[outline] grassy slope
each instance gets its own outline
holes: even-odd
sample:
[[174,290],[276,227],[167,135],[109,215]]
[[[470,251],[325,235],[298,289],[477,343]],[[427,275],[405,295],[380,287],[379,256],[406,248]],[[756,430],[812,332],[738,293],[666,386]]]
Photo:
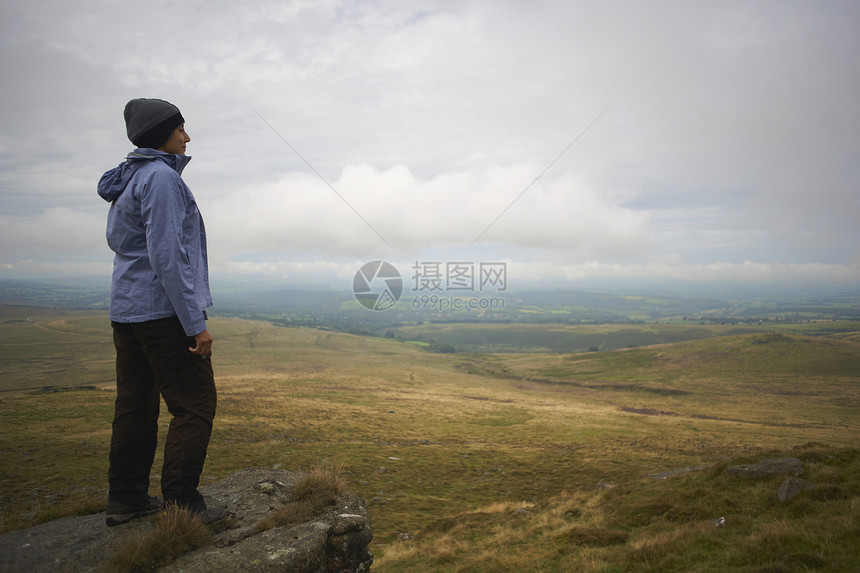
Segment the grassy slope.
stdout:
[[673,343],[724,336],[765,332],[777,332],[813,335],[844,333],[855,333],[860,330],[860,322],[844,321],[835,322],[822,321],[803,323],[706,325],[693,322],[684,322],[640,324],[598,324],[580,325],[558,324],[503,324],[481,323],[458,324],[442,323],[406,326],[390,329],[397,335],[408,340],[434,340],[439,343],[450,345],[461,351],[490,352],[584,352],[590,349],[608,351],[648,345]]
[[71,311],[35,308],[0,306],[0,387],[0,391],[56,385],[110,384],[113,380],[113,351],[110,340],[110,326],[103,312]]
[[[325,459],[344,463],[353,488],[367,499],[374,526],[378,571],[591,570],[670,570],[777,567],[790,571],[802,566],[835,570],[856,557],[858,528],[860,463],[853,448],[860,424],[860,342],[852,335],[812,338],[799,335],[749,334],[613,352],[572,355],[432,355],[405,343],[239,320],[213,320],[220,407],[203,481],[216,479],[245,466],[309,467]],[[112,353],[108,326],[103,316],[47,314],[0,327],[4,351],[3,384],[28,374],[38,381],[28,386],[94,384],[106,389],[48,394],[12,393],[0,394],[0,484],[7,528],[103,502],[112,399],[109,387]],[[774,454],[805,457],[804,477],[823,486],[785,506],[774,500],[778,480],[738,483],[720,471],[728,461],[751,461]],[[716,469],[655,481],[648,474],[682,467],[716,465]],[[727,527],[712,528],[710,518],[727,516]],[[60,363],[66,368],[45,378],[44,368]],[[827,445],[793,449],[812,440]],[[397,538],[405,532],[415,539],[402,544]],[[617,487],[599,490],[600,481]]]

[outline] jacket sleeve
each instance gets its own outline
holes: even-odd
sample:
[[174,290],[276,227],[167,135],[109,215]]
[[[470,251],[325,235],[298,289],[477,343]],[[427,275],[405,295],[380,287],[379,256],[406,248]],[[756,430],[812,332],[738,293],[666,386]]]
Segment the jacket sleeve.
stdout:
[[156,169],[140,197],[141,213],[145,229],[147,248],[152,269],[160,281],[175,312],[188,336],[193,336],[206,330],[205,315],[194,287],[195,270],[189,255],[190,246],[186,241],[199,240],[199,237],[188,237],[184,231],[193,198],[186,192],[178,174],[168,169]]

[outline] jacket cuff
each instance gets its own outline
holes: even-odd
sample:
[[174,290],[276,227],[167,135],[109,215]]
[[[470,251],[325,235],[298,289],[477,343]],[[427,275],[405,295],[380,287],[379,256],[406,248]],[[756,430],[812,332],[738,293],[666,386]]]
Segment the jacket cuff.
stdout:
[[203,332],[207,329],[206,321],[206,317],[204,313],[201,313],[199,319],[192,319],[189,317],[186,319],[181,321],[184,330],[189,337],[192,337]]

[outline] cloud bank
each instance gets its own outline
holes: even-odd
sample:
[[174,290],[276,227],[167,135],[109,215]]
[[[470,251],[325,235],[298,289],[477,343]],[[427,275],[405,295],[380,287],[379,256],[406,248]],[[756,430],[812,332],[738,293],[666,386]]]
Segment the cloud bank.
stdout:
[[848,3],[784,2],[494,2],[365,2],[147,3],[147,7],[89,0],[72,5],[57,1],[3,5],[0,65],[5,76],[0,141],[0,277],[102,272],[111,264],[102,233],[107,205],[95,195],[95,182],[128,151],[121,110],[132,97],[160,97],[178,104],[187,120],[192,160],[184,174],[206,217],[214,272],[237,274],[266,272],[289,278],[352,275],[346,269],[367,260],[506,260],[526,274],[574,283],[585,278],[769,281],[799,280],[858,283],[860,191],[860,59],[860,6]]

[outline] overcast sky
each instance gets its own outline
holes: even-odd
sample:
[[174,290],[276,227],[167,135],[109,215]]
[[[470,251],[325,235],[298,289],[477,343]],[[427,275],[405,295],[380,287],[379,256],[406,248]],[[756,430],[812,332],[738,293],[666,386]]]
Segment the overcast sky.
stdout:
[[112,256],[103,237],[108,205],[94,192],[98,178],[131,151],[121,111],[131,97],[157,97],[177,104],[186,120],[191,161],[184,173],[206,219],[213,275],[239,278],[262,273],[293,282],[340,276],[347,288],[360,263],[381,258],[407,267],[416,261],[507,261],[509,285],[538,279],[568,283],[597,278],[780,281],[808,280],[857,286],[860,273],[860,3],[848,1],[603,2],[553,1],[215,1],[149,2],[0,0],[0,66],[3,94],[0,115],[0,277],[109,275]]

